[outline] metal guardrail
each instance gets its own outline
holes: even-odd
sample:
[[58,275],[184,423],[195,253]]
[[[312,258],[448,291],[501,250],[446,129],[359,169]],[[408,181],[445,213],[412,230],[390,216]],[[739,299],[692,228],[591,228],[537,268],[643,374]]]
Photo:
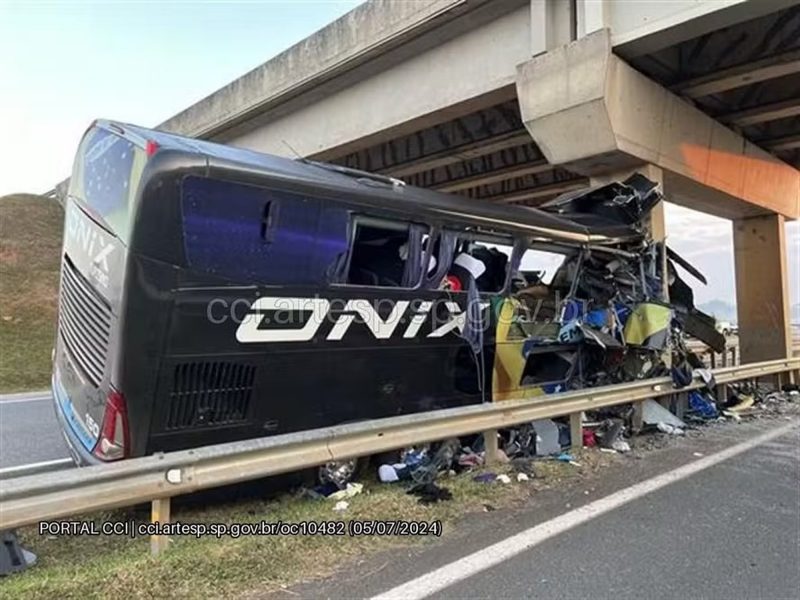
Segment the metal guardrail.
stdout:
[[[669,378],[660,378],[525,399],[496,402],[338,426],[264,438],[215,445],[56,473],[47,473],[5,480],[0,487],[0,531],[41,521],[153,501],[153,520],[167,521],[169,517],[169,497],[320,465],[329,461],[360,457],[415,444],[482,432],[487,432],[487,460],[491,461],[496,450],[496,430],[539,419],[569,416],[573,441],[581,444],[581,412],[674,394],[702,387],[703,383],[697,379],[687,387],[676,389]],[[795,378],[800,367],[800,358],[789,358],[714,370],[717,384],[789,372]],[[163,548],[165,539],[154,539],[151,545],[154,555]]]

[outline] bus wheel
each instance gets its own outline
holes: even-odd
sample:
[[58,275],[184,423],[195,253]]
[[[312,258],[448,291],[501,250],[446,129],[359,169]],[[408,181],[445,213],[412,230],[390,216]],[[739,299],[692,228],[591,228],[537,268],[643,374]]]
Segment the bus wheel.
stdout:
[[339,461],[331,461],[319,467],[318,478],[322,484],[332,483],[340,489],[344,489],[355,477],[359,469],[359,458]]
[[[425,443],[390,451],[380,453],[373,456],[374,462],[379,466],[383,464],[389,464],[391,465],[401,463],[405,464],[411,456],[418,456],[423,455],[428,456],[432,456],[438,446],[431,443]],[[414,464],[420,462],[415,459]]]

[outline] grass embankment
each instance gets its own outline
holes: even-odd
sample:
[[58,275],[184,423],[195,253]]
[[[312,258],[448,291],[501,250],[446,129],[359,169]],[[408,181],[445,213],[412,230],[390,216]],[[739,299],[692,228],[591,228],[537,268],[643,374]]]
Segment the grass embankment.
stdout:
[[[23,544],[38,554],[40,563],[26,571],[0,580],[0,596],[11,598],[84,598],[105,597],[148,598],[246,597],[257,596],[302,581],[324,576],[349,565],[354,565],[369,552],[393,547],[434,543],[436,538],[382,537],[291,536],[222,538],[173,537],[168,550],[159,558],[150,558],[148,539],[104,536],[48,537],[29,527],[19,531]],[[398,484],[367,483],[363,493],[350,499],[347,512],[333,512],[334,501],[299,499],[288,494],[273,500],[253,500],[223,505],[173,509],[172,520],[186,523],[289,522],[362,519],[443,521],[445,536],[457,534],[458,520],[468,515],[519,505],[536,492],[569,479],[595,471],[616,459],[595,451],[587,451],[580,457],[581,467],[555,462],[537,463],[538,477],[527,482],[517,482],[514,473],[506,466],[495,471],[510,473],[512,483],[479,483],[472,480],[475,472],[442,479],[437,483],[452,490],[453,500],[433,505],[421,505]],[[96,521],[130,519],[133,513],[116,512],[89,517]],[[146,516],[137,514],[137,521]]]
[[48,387],[51,369],[50,358],[55,333],[60,253],[63,223],[63,210],[55,200],[28,194],[17,194],[0,197],[0,393],[44,388]]

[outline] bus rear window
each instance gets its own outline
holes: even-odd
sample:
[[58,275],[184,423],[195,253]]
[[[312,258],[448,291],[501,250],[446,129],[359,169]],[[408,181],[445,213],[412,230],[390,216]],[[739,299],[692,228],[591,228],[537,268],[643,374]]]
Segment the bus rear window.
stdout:
[[86,206],[94,217],[99,219],[123,241],[127,242],[130,222],[131,204],[146,158],[144,151],[129,141],[111,132],[98,128],[92,128],[85,136],[77,154],[70,183],[70,195],[80,203]]

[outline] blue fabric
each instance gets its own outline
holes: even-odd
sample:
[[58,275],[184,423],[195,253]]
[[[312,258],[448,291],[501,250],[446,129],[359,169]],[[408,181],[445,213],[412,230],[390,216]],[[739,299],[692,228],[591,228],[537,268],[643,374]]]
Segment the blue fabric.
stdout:
[[716,419],[719,415],[718,411],[714,402],[710,400],[708,396],[696,391],[689,392],[689,401],[690,407],[702,417],[706,419]]
[[602,309],[595,309],[587,313],[584,318],[583,322],[592,327],[600,329],[608,325],[608,310],[604,308]]

